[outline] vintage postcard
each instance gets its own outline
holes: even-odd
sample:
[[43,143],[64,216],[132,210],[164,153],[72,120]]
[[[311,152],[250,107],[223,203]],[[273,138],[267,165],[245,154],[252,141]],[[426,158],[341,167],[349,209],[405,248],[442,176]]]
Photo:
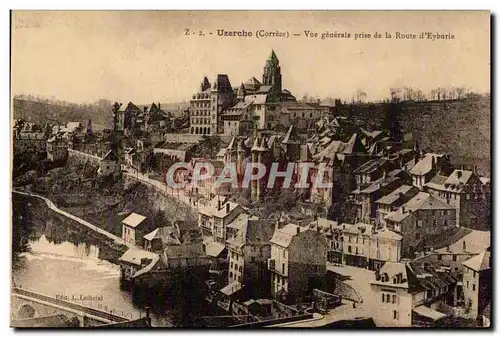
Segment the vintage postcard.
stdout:
[[492,277],[491,256],[491,186],[490,11],[11,11],[12,254],[10,323],[13,328],[121,327],[248,328],[486,328],[491,326]]

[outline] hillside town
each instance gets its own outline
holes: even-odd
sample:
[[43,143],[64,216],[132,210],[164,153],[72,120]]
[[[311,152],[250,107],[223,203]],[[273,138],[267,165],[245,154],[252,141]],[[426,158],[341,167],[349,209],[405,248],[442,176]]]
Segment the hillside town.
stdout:
[[[492,278],[491,263],[491,187],[489,174],[476,164],[421,144],[419,136],[403,126],[402,106],[414,100],[392,92],[388,101],[378,103],[381,116],[360,118],[350,113],[350,105],[367,103],[297,99],[286,86],[277,52],[272,50],[263,63],[263,72],[242,83],[232,83],[227,74],[216,74],[213,79],[200,73],[200,86],[192,89],[188,107],[180,113],[167,110],[162,103],[115,102],[109,109],[113,124],[103,129],[94,128],[91,120],[68,121],[63,125],[15,119],[12,124],[14,143],[14,190],[51,199],[57,207],[72,212],[46,194],[48,178],[42,185],[40,178],[73,165],[82,165],[91,171],[77,180],[92,187],[88,191],[82,188],[83,199],[95,199],[101,188],[128,188],[132,184],[140,184],[155,192],[144,203],[173,205],[174,211],[159,220],[139,209],[127,207],[125,211],[110,215],[106,224],[75,214],[104,231],[102,235],[115,241],[121,282],[125,291],[138,294],[172,291],[172,284],[181,284],[188,274],[198,276],[203,305],[213,309],[198,320],[199,326],[227,327],[489,327],[491,319]],[[446,109],[466,98],[449,96],[425,101],[432,109]],[[193,213],[193,217],[175,215],[175,209]],[[232,180],[223,180],[230,171],[228,167],[235,168]],[[65,184],[55,173],[53,186]],[[262,175],[254,170],[262,166]],[[36,156],[37,164],[28,161]]]

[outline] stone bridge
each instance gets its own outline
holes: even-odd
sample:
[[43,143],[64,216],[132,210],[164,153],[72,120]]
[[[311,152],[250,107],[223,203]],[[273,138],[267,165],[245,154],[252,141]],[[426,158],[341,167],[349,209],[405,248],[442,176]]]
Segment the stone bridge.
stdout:
[[20,320],[28,318],[43,317],[58,315],[65,315],[70,321],[76,317],[80,323],[80,327],[88,327],[104,325],[116,323],[124,323],[130,321],[130,319],[118,315],[111,312],[107,312],[68,301],[63,300],[38,293],[20,288],[14,287],[11,292],[11,325],[15,328],[15,320]]

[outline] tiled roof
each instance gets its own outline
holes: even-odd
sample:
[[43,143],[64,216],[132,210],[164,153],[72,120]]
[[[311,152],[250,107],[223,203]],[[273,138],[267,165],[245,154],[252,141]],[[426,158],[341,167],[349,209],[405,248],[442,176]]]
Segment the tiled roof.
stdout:
[[344,143],[340,141],[332,141],[327,147],[313,157],[316,159],[320,159],[318,160],[322,161],[326,158],[329,159],[333,159],[336,155],[337,154],[342,152],[344,147],[345,147],[345,143]]
[[360,235],[358,234],[365,235],[371,235],[372,231],[373,225],[362,223],[358,223],[356,224],[341,224],[346,227],[343,231],[344,233],[353,234]]
[[121,222],[133,228],[135,228],[136,227],[143,222],[146,218],[146,217],[136,213],[132,213],[126,218]]
[[220,202],[222,208],[223,203],[224,204],[227,198],[219,196],[215,196],[212,200],[209,201],[209,203],[199,210],[199,213],[210,217],[214,216],[215,213],[219,211],[218,207]]
[[270,242],[278,245],[284,247],[288,247],[292,241],[294,237],[299,233],[301,233],[310,229],[307,227],[301,227],[297,225],[293,224],[288,224],[283,227],[275,230]]
[[408,193],[413,190],[417,190],[417,188],[413,186],[409,185],[402,185],[387,195],[384,196],[377,200],[376,199],[376,203],[391,205],[392,204],[398,200],[402,198]]
[[152,260],[156,258],[154,257],[158,257],[158,254],[157,254],[140,249],[131,248],[126,251],[119,259],[121,261],[126,262],[137,265],[141,265],[141,260],[143,259]]
[[455,170],[448,178],[445,182],[444,184],[454,185],[467,184],[467,183],[471,177],[472,177],[473,173],[472,171],[462,170]]
[[343,150],[343,154],[350,154],[364,151],[364,146],[362,145],[360,137],[355,133],[354,133],[346,144]]
[[491,263],[490,259],[492,254],[488,251],[483,251],[483,252],[475,256],[464,262],[463,263],[464,266],[466,266],[471,269],[478,272],[491,268]]
[[[213,216],[220,218],[224,218],[230,214],[232,212],[238,207],[239,207],[239,204],[229,201],[222,205],[221,209],[214,212]],[[227,204],[229,204],[229,212],[227,212]]]
[[[491,233],[487,231],[469,230],[470,232],[463,236],[458,238],[455,242],[451,243],[445,247],[436,250],[437,253],[467,253],[478,254],[490,247],[491,243]],[[465,252],[463,245],[465,241]]]
[[418,210],[454,210],[454,207],[441,201],[429,194],[424,192],[419,192],[418,194],[402,206],[396,211],[389,213],[386,217],[386,219],[392,221],[399,222],[403,220],[411,214],[411,212]]
[[428,153],[412,167],[410,171],[411,174],[421,176],[426,174],[430,172],[432,168],[432,163],[433,159],[437,160],[439,158],[443,156],[442,154]]
[[156,229],[150,233],[149,233],[143,237],[146,240],[151,241],[154,239],[160,239],[164,245],[177,244],[181,244],[180,237],[179,239],[180,232],[179,234],[174,226],[164,226],[166,227],[161,227]]
[[218,257],[226,247],[222,244],[217,242],[212,242],[206,245],[206,254],[209,256],[214,257]]
[[384,239],[396,240],[398,241],[403,239],[404,238],[400,235],[390,230],[386,229],[387,230],[383,230],[374,234],[374,237],[376,237]]
[[392,177],[384,178],[382,177],[373,182],[371,185],[360,191],[360,193],[366,194],[370,194],[379,191],[380,189],[389,185],[392,183],[396,182],[400,179],[397,177]]

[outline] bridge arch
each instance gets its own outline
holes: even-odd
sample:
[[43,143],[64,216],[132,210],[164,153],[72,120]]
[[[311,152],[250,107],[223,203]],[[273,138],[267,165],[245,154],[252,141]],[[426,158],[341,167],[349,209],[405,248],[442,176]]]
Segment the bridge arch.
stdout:
[[36,315],[36,311],[32,306],[28,304],[23,304],[18,310],[18,314],[17,312],[18,319],[32,318]]

